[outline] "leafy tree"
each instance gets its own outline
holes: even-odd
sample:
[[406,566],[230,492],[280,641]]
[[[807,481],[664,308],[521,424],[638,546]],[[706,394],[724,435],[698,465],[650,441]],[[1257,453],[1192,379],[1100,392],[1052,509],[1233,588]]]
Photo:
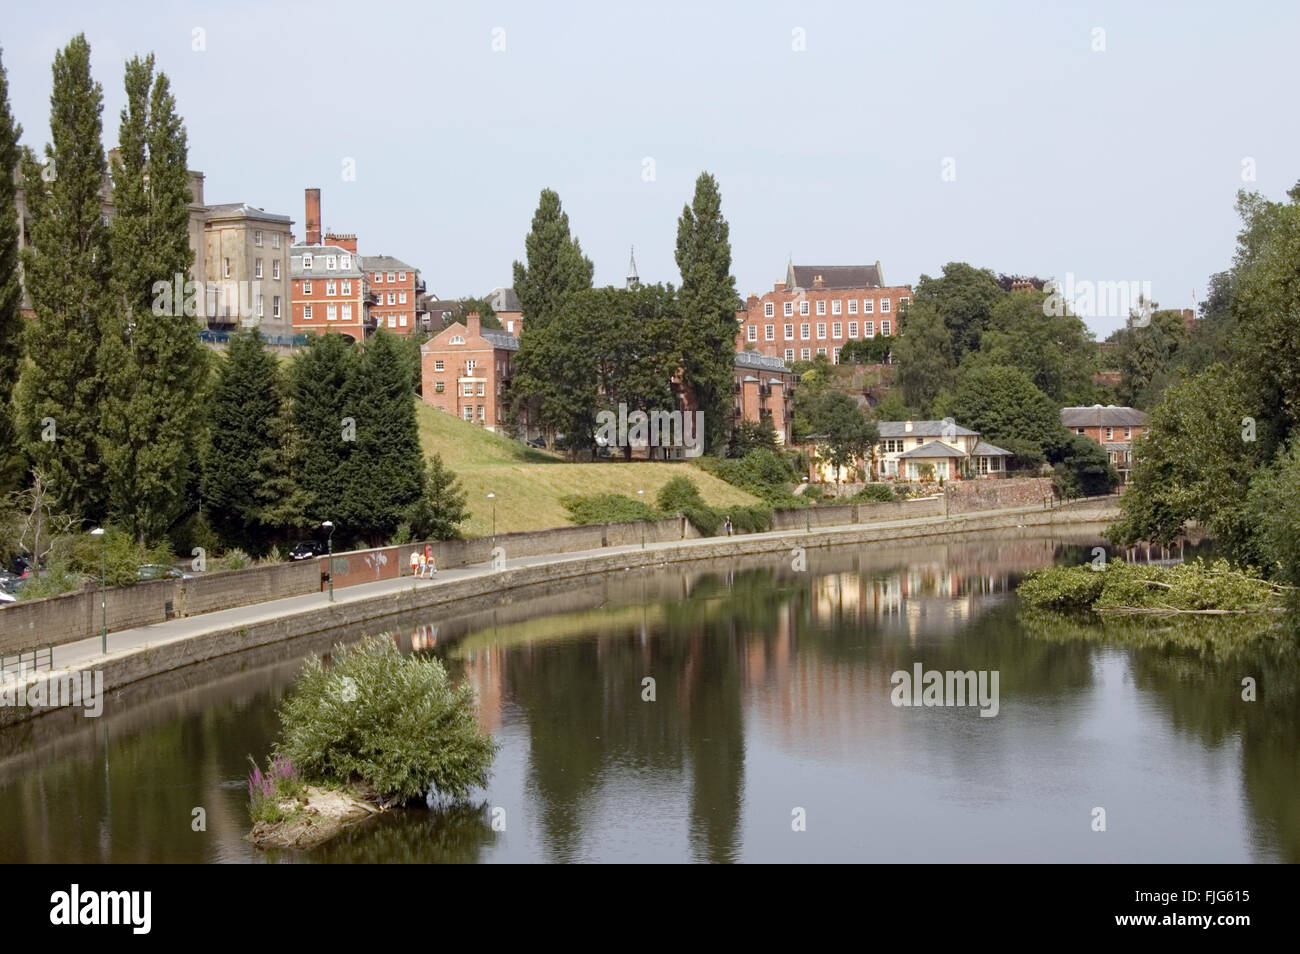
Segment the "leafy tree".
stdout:
[[47,475],[61,509],[98,522],[105,513],[104,473],[98,437],[100,384],[96,361],[102,329],[109,317],[109,249],[101,195],[105,173],[105,157],[101,139],[102,88],[90,75],[90,46],[80,34],[54,57],[50,124],[53,143],[45,148],[46,164],[43,168],[28,149],[23,159],[25,201],[30,219],[30,245],[22,251],[23,273],[36,317],[27,325],[27,351],[38,359],[24,367],[18,387],[19,432],[30,459]]
[[896,382],[905,404],[927,414],[938,396],[951,383],[953,376],[953,352],[950,333],[937,309],[931,304],[917,301],[908,309],[908,317],[895,350],[895,357],[899,366]]
[[923,274],[918,283],[912,305],[912,313],[920,305],[932,307],[939,316],[949,333],[954,362],[959,363],[966,352],[979,348],[980,337],[989,325],[994,307],[1005,294],[992,271],[977,268],[965,263],[947,263],[938,279]]
[[119,157],[113,165],[114,217],[109,228],[112,306],[100,346],[99,364],[102,383],[100,447],[108,489],[109,518],[143,543],[159,540],[190,508],[190,491],[196,472],[198,422],[208,353],[199,341],[194,321],[183,314],[167,314],[153,307],[158,283],[183,283],[194,258],[188,239],[190,193],[185,132],[165,75],[154,76],[154,57],[132,59],[126,66],[127,107],[122,110]]
[[457,300],[451,311],[450,322],[459,322],[465,324],[470,313],[477,312],[480,317],[482,330],[504,330],[489,298],[465,297]]
[[1257,471],[1250,481],[1246,504],[1247,518],[1252,534],[1251,551],[1267,573],[1290,585],[1300,585],[1300,492],[1300,439],[1293,439],[1269,466]]
[[758,450],[766,450],[776,453],[777,449],[776,435],[773,429],[770,414],[765,414],[764,419],[759,421],[743,421],[732,433],[728,448],[728,458],[744,458]]
[[203,457],[202,493],[205,513],[210,524],[227,546],[235,546],[254,552],[261,552],[276,529],[267,519],[267,510],[277,505],[277,469],[282,457],[283,424],[281,420],[283,387],[278,360],[264,348],[261,334],[254,330],[237,332],[231,336],[226,357],[219,367],[209,406],[209,442]]
[[424,477],[415,408],[406,360],[397,336],[380,328],[367,342],[347,388],[346,410],[355,420],[355,445],[343,469],[344,481],[338,516],[347,530],[365,537],[374,545],[380,545],[403,522],[424,493]]
[[1192,520],[1237,553],[1248,553],[1249,531],[1246,524],[1245,502],[1252,469],[1259,464],[1260,442],[1243,440],[1242,420],[1252,411],[1241,374],[1217,363],[1197,375],[1170,387],[1150,415],[1147,431],[1134,442],[1134,464],[1130,484],[1120,501],[1123,516],[1108,533],[1118,544],[1145,540],[1165,546],[1179,537]]
[[511,394],[513,413],[550,434],[562,433],[570,454],[592,447],[599,396],[599,381],[588,324],[590,313],[583,302],[591,302],[587,291],[566,302],[549,325],[537,334],[530,329],[521,340],[521,348],[517,354]]
[[1107,453],[1101,446],[1084,435],[1070,434],[1055,455],[1056,482],[1063,497],[1099,496],[1112,492],[1118,483],[1118,474],[1111,464]]
[[841,348],[839,359],[841,364],[888,364],[899,340],[897,336],[876,336],[874,337],[849,341],[846,345]]
[[429,460],[424,476],[423,493],[412,511],[410,521],[412,531],[418,538],[442,540],[459,539],[461,535],[459,527],[470,515],[466,505],[468,497],[454,473],[444,465],[440,455],[435,453]]
[[919,410],[908,406],[905,402],[898,388],[893,388],[887,391],[873,410],[873,415],[877,421],[901,421],[921,419],[926,416]]
[[842,470],[870,457],[872,446],[879,441],[879,431],[877,425],[865,417],[854,399],[839,391],[826,391],[809,414],[809,426],[817,438],[821,455],[834,466],[837,481]]
[[995,303],[990,313],[988,326],[981,336],[978,351],[968,351],[962,361],[962,369],[993,365],[1018,367],[1026,372],[1038,388],[1059,404],[1082,405],[1094,403],[1097,390],[1091,378],[1097,369],[1095,340],[1085,323],[1073,314],[1054,315],[1043,305],[1049,296],[1040,291],[1017,291],[1004,296]]
[[513,266],[513,286],[520,300],[525,327],[529,333],[540,332],[552,320],[571,293],[591,287],[594,266],[582,253],[579,241],[571,236],[568,217],[555,190],[543,189],[525,243],[527,264],[516,261]]
[[10,106],[6,71],[0,62],[0,492],[15,489],[20,479],[21,462],[16,424],[11,401],[18,381],[23,355],[21,301],[15,175],[18,171],[21,153],[18,144],[22,129],[15,121]]
[[734,375],[737,295],[731,269],[731,250],[728,224],[721,212],[721,199],[717,180],[706,171],[697,178],[692,203],[684,207],[678,222],[676,260],[683,280],[679,295],[682,317],[678,339],[682,359],[683,381],[694,397],[696,407],[704,413],[705,442],[710,449],[722,448],[732,423],[731,387]]
[[1121,376],[1118,393],[1124,405],[1146,408],[1155,405],[1175,370],[1177,354],[1187,341],[1185,323],[1181,312],[1172,310],[1153,310],[1144,324],[1139,324],[1137,315],[1131,315],[1120,339],[1120,366]]
[[1067,433],[1060,422],[1059,409],[1033,382],[1024,371],[1014,367],[990,366],[973,369],[963,376],[937,412],[950,417],[960,425],[978,431],[984,439],[1014,453],[1018,464],[1039,463],[1065,443]]
[[356,363],[355,346],[337,332],[321,336],[313,336],[306,347],[295,356],[290,372],[291,416],[294,430],[300,442],[299,479],[306,496],[306,514],[312,522],[339,521],[349,462],[355,445],[355,416],[349,414],[347,398]]

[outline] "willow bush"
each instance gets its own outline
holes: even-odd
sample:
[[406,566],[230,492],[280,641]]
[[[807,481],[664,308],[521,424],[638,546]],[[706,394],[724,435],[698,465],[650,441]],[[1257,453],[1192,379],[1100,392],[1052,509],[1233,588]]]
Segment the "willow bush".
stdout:
[[307,781],[363,782],[388,801],[409,801],[433,793],[454,800],[466,799],[472,788],[486,786],[497,744],[478,727],[472,686],[452,684],[442,663],[435,658],[402,654],[389,638],[367,637],[355,646],[336,646],[328,669],[319,656],[309,659],[280,712],[283,734],[274,754],[287,759]]

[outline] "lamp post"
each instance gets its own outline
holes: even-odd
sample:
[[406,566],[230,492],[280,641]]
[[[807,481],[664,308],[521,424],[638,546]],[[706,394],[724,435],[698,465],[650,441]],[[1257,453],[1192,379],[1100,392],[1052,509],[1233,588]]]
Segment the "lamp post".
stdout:
[[334,523],[329,520],[322,522],[321,526],[329,531],[327,540],[328,554],[328,559],[329,599],[330,603],[334,601],[332,552],[332,535],[334,531]]
[[[645,520],[643,517],[640,522],[641,524],[641,548],[645,550]],[[643,497],[644,493],[644,489],[638,489],[637,493],[639,498]]]
[[495,515],[495,495],[493,492],[489,492],[486,497],[492,501],[492,537],[494,545],[496,532],[495,529],[495,524],[496,520]]
[[98,527],[89,533],[100,538],[101,560],[100,588],[101,606],[101,652],[106,655],[107,651],[106,636],[107,632],[106,617],[106,604],[105,581],[106,570],[105,555],[105,533],[103,527]]

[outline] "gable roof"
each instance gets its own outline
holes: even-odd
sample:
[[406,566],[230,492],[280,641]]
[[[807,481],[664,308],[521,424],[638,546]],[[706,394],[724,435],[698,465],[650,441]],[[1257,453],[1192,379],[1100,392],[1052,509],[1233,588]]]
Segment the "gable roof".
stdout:
[[812,289],[818,276],[822,277],[824,289],[839,289],[878,288],[883,286],[883,277],[880,263],[876,261],[875,265],[855,266],[799,266],[792,263],[788,266],[786,283],[788,288],[792,285],[799,288]]
[[1061,422],[1066,427],[1112,426],[1146,426],[1149,416],[1144,412],[1131,407],[1123,407],[1112,405],[1105,406],[1098,404],[1090,407],[1086,406],[1066,407],[1061,409]]
[[417,270],[412,266],[393,256],[379,255],[361,257],[363,267],[367,272],[396,271],[413,272]]
[[[360,266],[359,256],[343,248],[333,245],[295,245],[290,248],[290,277],[307,279],[352,278],[363,278],[365,273]],[[313,268],[309,270],[302,267],[303,254],[311,254],[313,258]],[[324,260],[329,256],[336,256],[338,266],[334,269],[327,269]],[[344,255],[351,260],[348,268],[340,267]],[[316,259],[322,259],[318,268],[316,264]]]
[[1004,456],[1009,457],[1014,455],[1010,452],[980,439],[972,450],[970,456],[974,457],[983,456]]
[[964,452],[938,441],[932,441],[899,455],[900,458],[921,458],[925,459],[944,458],[966,458],[967,456]]

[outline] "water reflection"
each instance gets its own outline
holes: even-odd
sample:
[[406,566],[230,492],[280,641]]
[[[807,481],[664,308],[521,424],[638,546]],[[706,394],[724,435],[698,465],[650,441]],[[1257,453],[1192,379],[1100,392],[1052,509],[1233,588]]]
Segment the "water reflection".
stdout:
[[[277,729],[274,711],[297,666],[292,658],[268,661],[185,690],[159,691],[57,739],[0,734],[0,860],[122,861],[863,860],[1300,860],[1300,813],[1292,797],[1300,764],[1295,661],[1286,641],[1134,646],[1089,629],[1023,618],[1013,590],[1026,571],[1055,562],[1088,562],[1100,540],[1093,535],[1051,536],[1027,530],[978,541],[807,551],[804,573],[787,556],[627,573],[496,601],[469,615],[428,614],[394,630],[402,649],[437,654],[478,692],[481,723],[503,743],[490,787],[472,808],[438,813],[398,812],[365,823],[312,853],[261,857],[244,843],[247,754],[265,752]],[[985,720],[973,708],[898,709],[889,704],[889,674],[917,663],[937,670],[999,670],[1002,711]],[[1107,805],[1112,831],[1099,838],[1087,823],[1094,804]],[[189,829],[194,805],[208,806],[208,832]],[[1258,703],[1239,699],[1245,674],[1259,682]],[[808,831],[791,831],[794,809],[807,812]]]

